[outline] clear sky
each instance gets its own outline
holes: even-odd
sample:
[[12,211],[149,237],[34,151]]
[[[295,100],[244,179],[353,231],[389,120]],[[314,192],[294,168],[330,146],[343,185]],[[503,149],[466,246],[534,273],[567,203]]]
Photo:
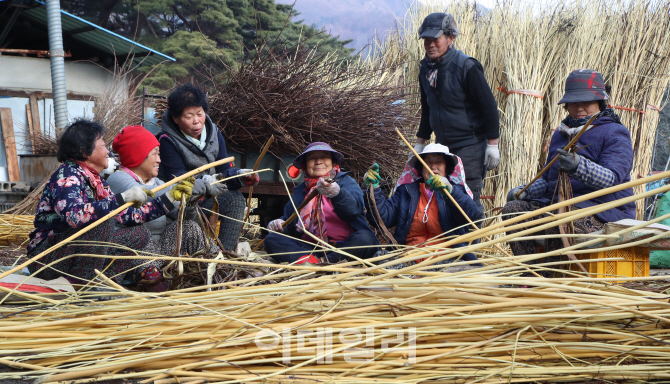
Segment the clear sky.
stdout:
[[[381,36],[387,34],[396,18],[404,16],[407,2],[403,0],[297,0],[294,9],[301,13],[295,20],[304,20],[303,23],[309,25],[314,24],[318,27],[325,27],[326,31],[335,36],[339,35],[341,39],[355,39],[347,47],[354,48],[358,51],[364,47],[373,38],[375,31]],[[294,0],[274,0],[278,3],[292,4]]]

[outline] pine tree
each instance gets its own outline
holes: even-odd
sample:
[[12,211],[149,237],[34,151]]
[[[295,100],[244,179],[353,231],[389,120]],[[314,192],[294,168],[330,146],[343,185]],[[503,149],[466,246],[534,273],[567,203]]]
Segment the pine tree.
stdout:
[[290,5],[275,4],[273,0],[192,0],[178,1],[156,0],[106,0],[100,1],[73,0],[61,2],[61,7],[65,10],[175,58],[176,63],[164,63],[158,68],[141,68],[149,74],[145,82],[152,93],[168,89],[179,83],[194,81],[205,86],[210,79],[222,79],[228,71],[236,68],[238,63],[254,53],[262,39],[272,42],[280,42],[287,47],[301,45],[309,48],[316,47],[320,53],[332,53],[341,58],[348,58],[354,50],[344,46],[353,40],[342,40],[312,26],[305,25],[294,19],[299,15]]

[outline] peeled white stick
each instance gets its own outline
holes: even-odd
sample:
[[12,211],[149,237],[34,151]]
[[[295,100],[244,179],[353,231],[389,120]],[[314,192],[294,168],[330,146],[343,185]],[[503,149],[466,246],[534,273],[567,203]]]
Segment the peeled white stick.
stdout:
[[273,170],[268,168],[268,169],[259,170],[251,172],[249,172],[233,176],[226,178],[210,183],[210,185],[212,185],[223,182],[228,180],[245,176],[253,174]]

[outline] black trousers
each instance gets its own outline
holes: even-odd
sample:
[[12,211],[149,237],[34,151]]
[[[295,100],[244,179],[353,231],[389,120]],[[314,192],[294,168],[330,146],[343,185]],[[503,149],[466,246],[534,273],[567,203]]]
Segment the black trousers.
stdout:
[[[315,252],[316,245],[304,242],[294,238],[274,233],[269,233],[265,239],[265,248],[268,253],[276,262],[286,262],[290,263],[296,261],[301,257],[305,255],[313,254],[319,257],[324,257],[324,252]],[[343,241],[334,243],[335,248],[345,248],[354,247],[343,251],[363,259],[372,257],[378,249],[377,247],[369,247],[376,244],[376,239],[372,231],[364,231],[360,230],[352,233]],[[350,258],[335,251],[330,251],[325,253],[329,263],[335,263]],[[287,253],[292,252],[292,254],[284,255],[274,255],[277,253]]]
[[479,209],[481,218],[483,218],[483,207],[480,201],[481,192],[483,187],[483,180],[486,176],[485,155],[487,140],[480,141],[482,142],[458,148],[450,148],[450,151],[460,157],[464,167],[467,187],[468,186],[473,194],[473,200]]

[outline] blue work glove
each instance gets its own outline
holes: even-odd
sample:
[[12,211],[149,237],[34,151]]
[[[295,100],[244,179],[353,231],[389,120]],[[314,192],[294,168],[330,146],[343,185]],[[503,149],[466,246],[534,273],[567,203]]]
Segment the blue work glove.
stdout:
[[559,157],[559,168],[568,172],[569,173],[574,173],[577,169],[581,160],[581,156],[575,153],[572,153],[562,149],[557,150]]
[[364,179],[367,186],[372,185],[374,189],[375,188],[379,187],[379,186],[381,179],[379,172],[380,166],[376,163],[374,163],[368,170],[365,175]]
[[452,193],[453,187],[450,183],[446,177],[436,175],[432,175],[426,183],[429,189],[433,191],[442,190],[446,190],[450,194]]

